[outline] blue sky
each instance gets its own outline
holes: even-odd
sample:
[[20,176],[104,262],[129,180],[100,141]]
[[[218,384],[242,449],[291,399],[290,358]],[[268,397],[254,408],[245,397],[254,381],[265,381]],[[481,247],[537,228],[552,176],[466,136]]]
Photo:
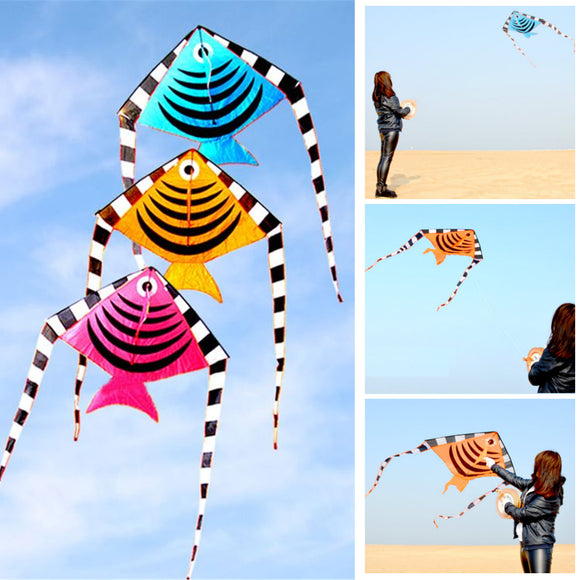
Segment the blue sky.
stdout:
[[[545,398],[486,400],[476,399],[366,400],[365,467],[365,494],[374,483],[380,464],[389,456],[413,449],[429,438],[473,432],[497,431],[504,442],[518,475],[529,478],[532,471],[535,454],[546,449],[552,449],[561,454],[563,466],[562,473],[567,479],[563,505],[556,521],[556,537],[558,543],[574,543],[575,481],[574,439],[574,399],[557,400]],[[431,521],[438,515],[456,515],[465,509],[470,502],[502,482],[498,477],[481,478],[471,481],[461,493],[452,485],[443,496],[443,488],[452,475],[443,462],[433,451],[418,454],[407,455],[393,459],[386,467],[377,487],[366,499],[366,544],[424,545],[489,545],[512,544],[513,522],[498,517],[495,507],[495,493],[461,518],[452,520],[439,520],[437,529]],[[493,572],[493,558],[489,563],[489,571]]]
[[532,394],[538,390],[528,383],[524,358],[531,347],[547,345],[553,313],[560,304],[574,301],[574,206],[570,204],[400,204],[395,206],[367,205],[365,217],[365,267],[370,266],[376,259],[397,250],[422,228],[467,228],[475,230],[482,248],[483,260],[472,269],[451,303],[437,311],[437,306],[447,300],[472,258],[450,255],[437,267],[432,253],[422,253],[433,244],[423,238],[409,250],[379,263],[365,274],[365,309],[366,393]]
[[[1,2],[0,9],[0,165],[4,186],[0,190],[0,253],[5,283],[1,286],[0,341],[0,433],[8,434],[43,319],[84,295],[88,251],[96,212],[121,192],[116,111],[142,79],[190,30],[200,23],[266,57],[302,81],[317,130],[327,186],[340,283],[346,302],[338,305],[330,279],[306,152],[290,107],[286,101],[243,132],[238,139],[259,159],[260,168],[227,165],[226,170],[284,222],[288,283],[287,367],[281,404],[280,450],[271,450],[274,359],[270,287],[265,243],[253,245],[208,265],[225,298],[222,305],[199,293],[183,293],[230,354],[224,406],[196,574],[196,578],[341,578],[353,575],[353,363],[353,70],[353,3],[345,2]],[[58,342],[31,415],[0,487],[0,578],[183,578],[187,569],[197,511],[199,458],[207,376],[202,372],[149,385],[160,414],[160,424],[129,408],[109,408],[84,417],[80,441],[73,444],[72,408],[76,355],[67,345]],[[143,175],[189,147],[190,142],[142,127],[138,129],[137,176]],[[127,239],[115,233],[105,255],[104,282],[109,282],[136,269]],[[83,409],[108,375],[90,365],[82,396]],[[166,266],[148,254],[146,261],[164,271]]]
[[520,54],[502,30],[502,26],[513,9],[545,19],[574,39],[574,7],[530,6],[402,6],[365,7],[365,149],[378,151],[380,144],[376,123],[376,114],[371,99],[374,75],[377,71],[386,70],[391,73],[395,90],[400,99],[417,99],[417,117],[404,123],[399,149],[434,150],[495,150],[574,149],[574,55],[572,41],[543,26],[536,27],[537,35],[527,39],[522,35],[513,37],[535,65],[536,69]]

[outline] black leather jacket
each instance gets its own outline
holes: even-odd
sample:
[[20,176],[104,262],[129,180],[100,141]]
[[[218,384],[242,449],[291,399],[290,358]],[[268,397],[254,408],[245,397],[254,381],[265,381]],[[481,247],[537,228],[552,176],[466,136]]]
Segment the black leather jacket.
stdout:
[[380,95],[378,102],[375,102],[375,108],[378,116],[377,120],[379,131],[383,133],[402,130],[402,117],[408,114],[410,111],[410,107],[401,108],[398,97],[394,94],[390,97],[386,97],[385,95]]
[[563,489],[557,498],[547,498],[529,490],[533,487],[532,480],[519,477],[495,464],[490,469],[505,481],[522,491],[522,505],[519,509],[510,503],[505,505],[505,510],[514,520],[514,538],[516,538],[516,527],[518,522],[523,523],[522,542],[524,548],[531,549],[535,547],[548,547],[553,545],[556,540],[554,533],[556,516],[563,501]]
[[546,347],[539,361],[533,364],[530,369],[528,377],[531,384],[539,386],[538,393],[575,393],[575,360],[573,356],[571,359],[562,359],[556,358]]

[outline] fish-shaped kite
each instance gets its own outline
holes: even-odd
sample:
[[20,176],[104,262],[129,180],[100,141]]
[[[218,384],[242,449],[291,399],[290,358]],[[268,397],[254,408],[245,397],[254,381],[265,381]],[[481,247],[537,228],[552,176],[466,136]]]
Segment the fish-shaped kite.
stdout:
[[133,185],[135,176],[136,142],[136,123],[199,142],[201,153],[218,165],[225,163],[256,163],[252,155],[233,138],[241,131],[284,99],[289,101],[303,137],[311,165],[311,177],[322,222],[323,233],[331,275],[338,299],[342,301],[338,284],[327,200],[317,138],[309,108],[300,82],[260,56],[204,27],[199,26],[188,34],[146,77],[119,110],[121,170],[125,189]]
[[[444,462],[453,475],[451,479],[446,484],[443,491],[444,494],[450,485],[455,486],[461,493],[471,480],[482,477],[496,476],[485,463],[485,457],[489,457],[502,467],[511,472],[515,472],[511,459],[500,437],[496,431],[448,436],[425,440],[417,448],[393,455],[384,460],[380,467],[374,483],[366,495],[368,496],[377,486],[385,468],[391,460],[402,455],[421,453],[432,449]],[[489,495],[508,484],[503,483],[481,496],[469,504],[467,508],[459,514],[454,516],[438,516],[443,519],[459,518],[479,503]]]
[[[205,265],[209,261],[264,238],[268,239],[268,258],[272,290],[275,354],[277,362],[274,413],[274,446],[277,447],[279,404],[285,361],[286,284],[282,224],[242,186],[196,150],[190,149],[143,178],[98,212],[89,258],[87,293],[100,290],[105,248],[114,229],[120,231],[133,241],[171,263],[165,275],[166,279],[178,289],[193,289],[204,292],[221,302],[221,292]],[[80,393],[86,360],[81,357],[76,389]]]
[[[199,544],[215,446],[215,439],[220,418],[227,359],[228,355],[204,323],[178,292],[153,268],[146,268],[92,293],[47,319],[42,328],[21,398],[0,464],[0,480],[4,474],[15,445],[28,418],[48,364],[54,344],[59,338],[80,352],[112,376],[111,380],[99,390],[90,403],[87,413],[114,404],[131,406],[142,411],[157,422],[158,413],[154,403],[146,388],[145,383],[205,368],[209,369],[208,395],[205,415],[204,434],[200,471],[200,497],[193,552],[191,557],[188,578],[192,570]],[[75,394],[75,405],[78,410],[78,396]]]
[[473,229],[422,229],[396,251],[386,255],[378,259],[364,271],[368,271],[381,261],[401,253],[411,248],[416,242],[425,237],[433,244],[434,248],[429,248],[422,253],[433,252],[436,260],[436,264],[440,265],[448,255],[466,256],[472,258],[472,262],[468,266],[457,284],[455,289],[446,302],[438,306],[437,310],[450,303],[457,293],[460,286],[464,281],[473,267],[482,261],[483,257],[479,241]]
[[551,29],[559,35],[572,40],[575,53],[575,43],[574,39],[564,33],[551,23],[541,18],[519,12],[514,10],[509,16],[502,27],[503,32],[509,37],[514,46],[522,55],[526,57],[532,66],[535,66],[520,47],[516,43],[515,39],[509,34],[509,30],[523,35],[527,38],[538,33],[532,31],[540,24],[541,24]]

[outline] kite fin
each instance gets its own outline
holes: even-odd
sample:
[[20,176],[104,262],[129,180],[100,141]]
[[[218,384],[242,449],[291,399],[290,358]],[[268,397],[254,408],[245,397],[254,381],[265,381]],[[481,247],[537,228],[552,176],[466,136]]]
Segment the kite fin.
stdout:
[[128,378],[121,378],[117,376],[113,376],[113,378],[98,391],[91,401],[87,410],[87,414],[100,408],[111,405],[122,405],[129,406],[142,411],[152,418],[156,423],[158,420],[158,413],[152,398],[148,392],[144,383],[132,381]]
[[223,300],[217,284],[204,264],[200,263],[187,264],[185,263],[172,263],[165,274],[165,278],[174,286],[178,289],[190,289],[204,292],[212,297],[222,304]]
[[215,163],[219,165],[226,163],[238,163],[254,165],[258,165],[258,162],[250,152],[234,139],[227,137],[227,138],[205,141],[201,143],[199,150],[203,155]]
[[469,480],[463,477],[455,475],[446,484],[444,489],[443,494],[446,492],[450,485],[454,485],[461,493],[468,484]]
[[432,248],[428,248],[422,253],[425,254],[429,252],[433,252],[434,255],[436,260],[436,265],[440,265],[445,259],[447,254],[441,250],[439,249]]

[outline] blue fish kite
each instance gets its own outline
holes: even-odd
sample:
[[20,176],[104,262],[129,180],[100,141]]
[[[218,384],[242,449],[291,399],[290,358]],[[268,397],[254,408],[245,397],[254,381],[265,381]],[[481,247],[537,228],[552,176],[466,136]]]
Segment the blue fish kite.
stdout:
[[514,46],[522,55],[526,57],[532,66],[536,67],[520,47],[516,44],[515,40],[508,32],[513,31],[524,35],[527,39],[538,32],[531,32],[540,24],[546,26],[551,29],[559,35],[572,40],[575,53],[575,43],[574,39],[565,34],[552,24],[544,19],[533,16],[516,11],[512,11],[502,28],[503,32],[511,39]]

